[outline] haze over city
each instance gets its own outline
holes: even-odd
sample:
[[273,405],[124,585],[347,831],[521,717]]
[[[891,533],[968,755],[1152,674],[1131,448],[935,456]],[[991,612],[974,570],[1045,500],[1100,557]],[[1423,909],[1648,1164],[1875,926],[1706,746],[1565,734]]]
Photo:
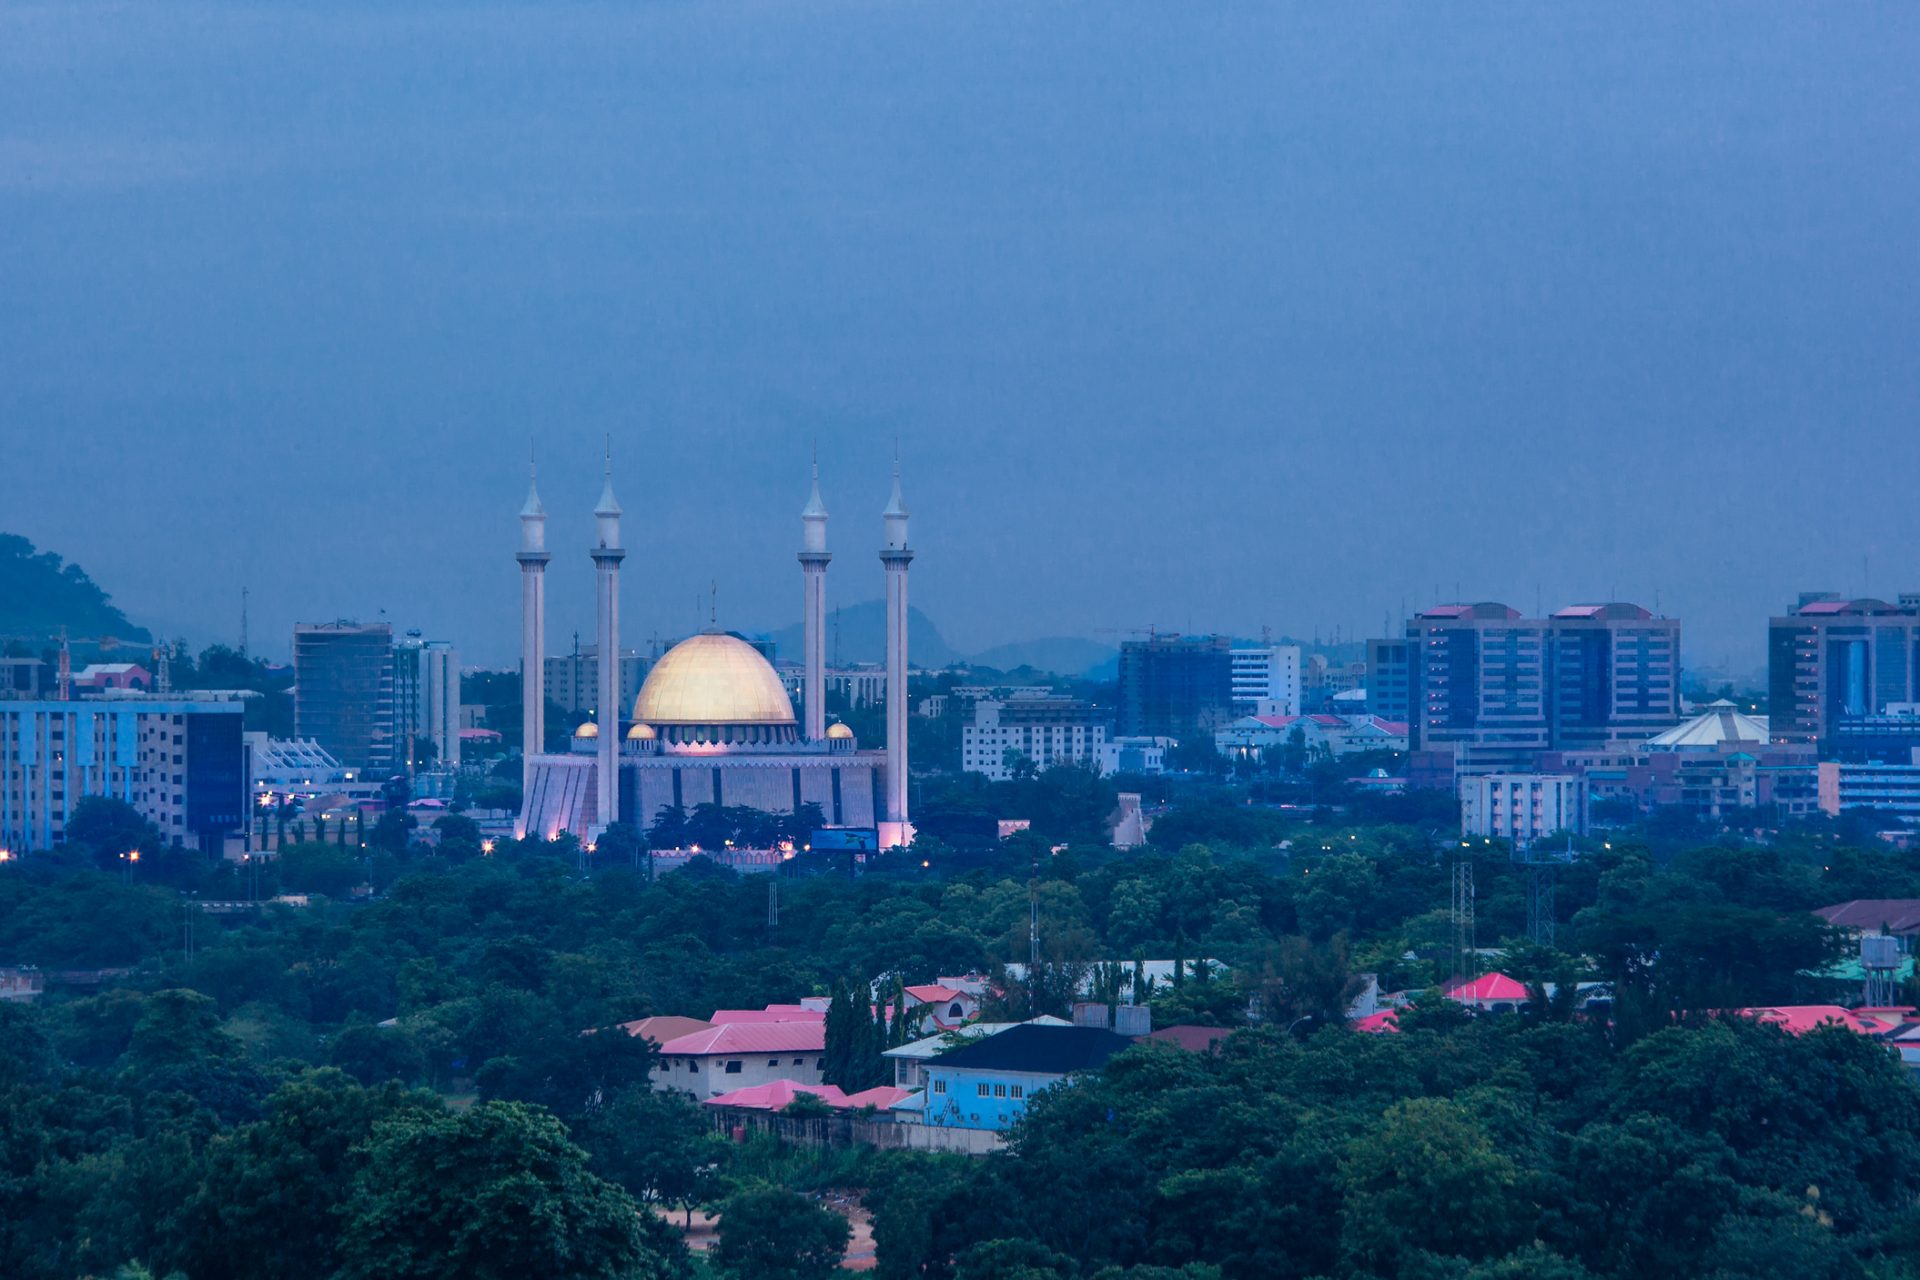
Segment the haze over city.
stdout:
[[554,632],[590,629],[589,515],[608,433],[628,518],[627,635],[687,633],[716,580],[722,624],[753,631],[794,623],[793,524],[816,441],[836,553],[834,603],[877,597],[879,516],[896,438],[921,551],[915,598],[957,648],[1136,627],[1362,636],[1442,598],[1503,599],[1526,611],[1618,595],[1684,618],[1689,662],[1759,667],[1766,618],[1808,587],[1883,594],[1920,587],[1910,483],[1920,459],[1917,17],[1911,7],[1544,10],[1023,7],[787,2],[719,5],[11,4],[0,10],[0,503],[6,526],[85,565],[137,622],[202,642],[238,629],[238,584],[251,587],[254,635],[277,649],[295,621],[350,615],[457,635],[467,660],[506,665],[515,655],[513,535],[531,437],[552,522]]

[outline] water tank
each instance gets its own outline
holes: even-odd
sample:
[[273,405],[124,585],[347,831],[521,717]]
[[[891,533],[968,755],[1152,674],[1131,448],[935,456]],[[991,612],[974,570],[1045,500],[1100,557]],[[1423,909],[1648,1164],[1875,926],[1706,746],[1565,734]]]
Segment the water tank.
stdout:
[[1135,1037],[1148,1035],[1151,1030],[1151,1010],[1145,1005],[1123,1005],[1116,1006],[1113,1028],[1118,1034]]
[[1073,1025],[1080,1027],[1089,1027],[1105,1029],[1108,1025],[1108,1007],[1104,1003],[1090,1002],[1083,1002],[1073,1005]]
[[1870,935],[1861,937],[1860,957],[1863,968],[1890,970],[1899,968],[1901,961],[1898,939],[1882,935]]

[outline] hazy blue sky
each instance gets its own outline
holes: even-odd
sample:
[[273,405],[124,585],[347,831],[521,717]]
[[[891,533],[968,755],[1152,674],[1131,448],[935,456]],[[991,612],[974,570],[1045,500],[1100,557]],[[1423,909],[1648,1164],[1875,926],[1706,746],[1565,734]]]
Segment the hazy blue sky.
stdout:
[[1920,589],[1920,9],[1913,5],[953,4],[687,0],[662,4],[160,3],[0,3],[0,524],[83,562],[138,619],[203,640],[236,630],[240,584],[252,586],[255,647],[284,653],[292,621],[387,611],[486,660],[511,662],[517,643],[516,522],[529,435],[537,436],[553,548],[553,644],[591,625],[587,530],[607,431],[627,517],[626,635],[686,631],[716,577],[723,624],[770,628],[799,616],[796,550],[809,440],[819,439],[840,602],[873,597],[889,455],[899,436],[919,550],[913,593],[958,647],[1134,626],[1377,632],[1385,615],[1456,593],[1531,607],[1617,593],[1682,615],[1693,660],[1760,663],[1765,618],[1801,587]]

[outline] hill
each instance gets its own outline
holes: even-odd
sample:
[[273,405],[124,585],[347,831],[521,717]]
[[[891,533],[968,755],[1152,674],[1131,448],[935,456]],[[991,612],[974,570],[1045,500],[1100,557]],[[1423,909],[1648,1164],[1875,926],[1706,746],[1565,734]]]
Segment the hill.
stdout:
[[1060,676],[1096,679],[1112,679],[1117,672],[1118,651],[1111,646],[1083,638],[1069,636],[1044,638],[998,645],[971,656],[969,660],[976,665],[1007,672],[1026,667]]
[[[885,624],[885,601],[871,600],[827,612],[826,650],[829,664],[877,663],[884,660]],[[932,621],[917,608],[909,607],[909,656],[915,666],[944,667],[961,657],[947,644]],[[799,661],[803,653],[803,626],[798,622],[769,634],[782,660]]]
[[64,563],[61,555],[40,551],[23,536],[0,533],[0,637],[35,642],[56,638],[63,627],[73,639],[108,637],[126,640],[151,641],[147,630],[132,624],[77,564]]

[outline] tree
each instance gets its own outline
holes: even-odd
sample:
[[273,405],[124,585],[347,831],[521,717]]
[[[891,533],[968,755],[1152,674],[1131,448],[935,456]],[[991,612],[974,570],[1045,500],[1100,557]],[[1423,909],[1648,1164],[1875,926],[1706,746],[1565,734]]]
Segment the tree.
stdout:
[[594,1171],[621,1185],[639,1201],[692,1211],[693,1206],[710,1201],[718,1187],[722,1167],[732,1148],[716,1134],[698,1106],[677,1093],[661,1092],[642,1082],[618,1091],[607,1104],[583,1116],[575,1135],[592,1156]]
[[199,1189],[183,1211],[178,1245],[166,1260],[199,1280],[254,1280],[330,1274],[337,1263],[338,1211],[363,1157],[358,1149],[377,1122],[404,1114],[439,1114],[443,1105],[431,1095],[396,1088],[365,1090],[334,1070],[317,1070],[285,1083],[267,1100],[260,1120],[213,1139],[206,1152]]
[[[1346,1191],[1343,1240],[1350,1258],[1391,1275],[1396,1260],[1413,1250],[1478,1259],[1493,1256],[1524,1238],[1532,1208],[1523,1199],[1519,1168],[1496,1148],[1485,1128],[1457,1101],[1417,1097],[1391,1106],[1374,1126],[1351,1143],[1340,1170]],[[1382,1223],[1394,1223],[1393,1231],[1379,1230]]]
[[829,1280],[837,1274],[852,1231],[846,1219],[799,1194],[779,1187],[757,1187],[737,1194],[725,1201],[711,1258],[725,1274],[752,1280]]
[[347,1209],[340,1241],[341,1280],[520,1280],[531,1275],[558,1280],[665,1280],[687,1274],[683,1246],[657,1217],[642,1213],[625,1191],[587,1170],[587,1153],[570,1141],[562,1124],[543,1111],[512,1103],[484,1103],[463,1114],[407,1115],[382,1122],[372,1131]]

